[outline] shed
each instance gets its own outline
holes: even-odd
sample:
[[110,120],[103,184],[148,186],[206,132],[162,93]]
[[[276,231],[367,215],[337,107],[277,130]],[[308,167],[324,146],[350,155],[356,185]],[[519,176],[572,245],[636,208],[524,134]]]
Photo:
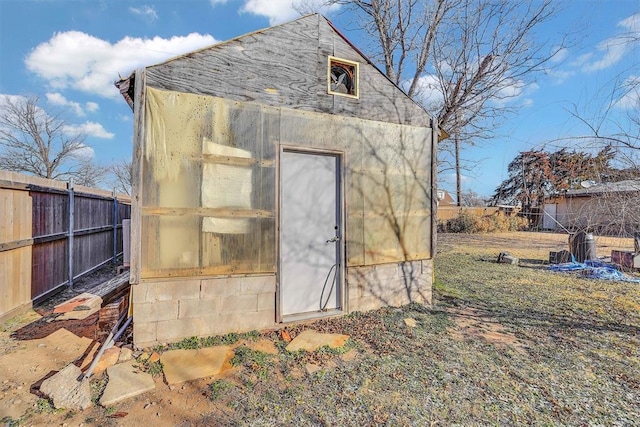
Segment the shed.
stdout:
[[131,272],[135,343],[140,347],[192,337],[280,327],[285,323],[414,302],[431,304],[436,200],[434,191],[436,132],[431,116],[402,92],[325,18],[316,14],[235,38],[140,70],[116,84],[134,111],[134,182],[132,205]]

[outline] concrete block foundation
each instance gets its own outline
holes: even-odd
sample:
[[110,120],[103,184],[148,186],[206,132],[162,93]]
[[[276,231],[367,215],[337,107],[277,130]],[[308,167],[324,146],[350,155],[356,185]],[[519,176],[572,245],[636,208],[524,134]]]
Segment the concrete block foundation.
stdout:
[[[134,343],[140,348],[178,341],[193,336],[208,336],[255,330],[274,329],[282,326],[277,321],[277,291],[276,275],[264,275],[210,278],[199,278],[167,281],[147,280],[132,286],[134,319]],[[386,306],[400,306],[413,302],[430,305],[432,300],[433,260],[419,260],[410,262],[347,268],[345,288],[347,298],[345,312],[366,311]]]

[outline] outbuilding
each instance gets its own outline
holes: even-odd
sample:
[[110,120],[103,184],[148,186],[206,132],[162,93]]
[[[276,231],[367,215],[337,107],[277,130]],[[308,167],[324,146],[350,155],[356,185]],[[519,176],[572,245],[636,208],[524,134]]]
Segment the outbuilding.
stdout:
[[279,327],[286,323],[413,302],[431,304],[436,209],[435,158],[438,131],[431,116],[383,74],[323,16],[314,14],[230,40],[139,70],[116,84],[134,111],[134,186],[132,200],[131,276],[135,342],[139,347],[178,341],[184,338]]

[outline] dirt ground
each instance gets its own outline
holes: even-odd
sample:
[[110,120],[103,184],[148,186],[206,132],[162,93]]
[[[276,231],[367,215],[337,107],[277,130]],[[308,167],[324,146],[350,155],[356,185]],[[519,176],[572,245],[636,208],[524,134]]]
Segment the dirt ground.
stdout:
[[[110,408],[104,408],[96,404],[84,411],[55,410],[39,393],[38,388],[43,379],[70,363],[81,364],[89,349],[97,344],[97,319],[90,317],[82,321],[56,321],[52,319],[52,306],[72,296],[70,292],[58,296],[27,314],[13,319],[0,327],[0,419],[7,425],[59,425],[63,426],[106,425],[136,426],[151,422],[156,426],[224,425],[236,415],[231,401],[212,399],[213,384],[230,384],[236,393],[233,398],[240,401],[252,399],[241,390],[249,384],[268,384],[268,388],[287,394],[290,382],[312,377],[303,367],[309,364],[317,364],[327,371],[334,369],[349,369],[371,354],[385,353],[394,350],[394,344],[386,337],[381,343],[371,339],[371,334],[378,328],[384,328],[388,320],[369,317],[371,324],[350,322],[347,330],[342,319],[330,319],[290,328],[287,332],[293,337],[306,328],[312,328],[323,332],[348,333],[358,345],[358,352],[347,357],[343,354],[309,354],[296,362],[286,375],[277,372],[265,382],[262,361],[256,360],[233,367],[229,364],[220,378],[208,378],[173,386],[167,386],[160,371],[154,378],[156,389]],[[505,251],[534,266],[542,266],[548,258],[548,252],[567,248],[567,236],[562,234],[522,232],[481,235],[440,235],[438,239],[439,251],[459,251],[490,259]],[[513,354],[523,355],[532,345],[522,334],[517,335],[497,318],[478,308],[445,304],[441,309],[452,322],[447,324],[446,330],[452,340],[463,343],[480,341]],[[597,240],[598,255],[605,256],[613,249],[633,249],[632,239],[603,238]],[[94,284],[110,276],[113,272],[105,271],[77,285],[76,292],[87,290]],[[283,348],[282,335],[276,331],[262,331],[258,337],[269,340],[279,349]],[[106,373],[92,379],[92,388],[96,399],[106,383]],[[402,325],[402,334],[415,335],[408,326]],[[62,328],[74,335],[57,336]],[[58,341],[45,341],[55,333]],[[402,316],[406,314],[391,312],[395,316]],[[269,367],[278,362],[267,362]],[[241,340],[234,345],[243,345]]]

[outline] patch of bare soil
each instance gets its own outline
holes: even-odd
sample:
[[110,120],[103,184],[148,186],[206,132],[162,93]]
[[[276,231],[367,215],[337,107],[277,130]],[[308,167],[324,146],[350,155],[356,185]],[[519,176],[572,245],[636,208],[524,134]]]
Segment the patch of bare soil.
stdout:
[[525,353],[522,342],[516,338],[514,334],[498,321],[491,318],[488,314],[476,309],[468,307],[461,308],[457,307],[447,307],[446,310],[454,321],[454,325],[448,329],[450,334],[454,339],[462,341],[467,340],[481,340],[499,347],[510,347],[523,354]]

